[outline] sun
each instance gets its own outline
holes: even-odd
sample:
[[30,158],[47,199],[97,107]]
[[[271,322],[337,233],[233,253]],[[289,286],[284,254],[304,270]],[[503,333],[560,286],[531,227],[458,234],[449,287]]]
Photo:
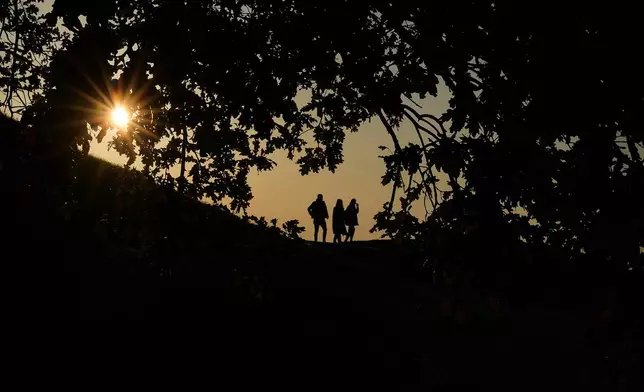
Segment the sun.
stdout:
[[115,125],[119,127],[126,127],[129,121],[129,115],[126,109],[121,106],[118,106],[113,109],[111,114],[112,120]]

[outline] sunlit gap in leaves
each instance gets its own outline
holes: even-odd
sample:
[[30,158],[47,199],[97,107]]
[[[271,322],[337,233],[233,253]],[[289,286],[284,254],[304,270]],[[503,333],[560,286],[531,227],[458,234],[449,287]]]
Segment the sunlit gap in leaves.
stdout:
[[[156,89],[150,89],[151,79],[148,75],[144,80],[140,77],[144,72],[138,69],[122,77],[125,72],[121,69],[113,73],[110,79],[106,74],[103,78],[90,78],[90,74],[85,76],[91,87],[88,92],[79,92],[85,101],[84,105],[75,109],[85,112],[88,128],[88,139],[83,146],[83,150],[92,151],[93,155],[99,155],[114,163],[131,165],[135,163],[139,154],[135,141],[146,140],[158,140],[159,136],[153,131],[160,126],[157,115],[163,109],[154,107]],[[107,138],[105,147],[98,146]],[[114,148],[117,153],[107,153]],[[120,162],[126,156],[127,162]]]

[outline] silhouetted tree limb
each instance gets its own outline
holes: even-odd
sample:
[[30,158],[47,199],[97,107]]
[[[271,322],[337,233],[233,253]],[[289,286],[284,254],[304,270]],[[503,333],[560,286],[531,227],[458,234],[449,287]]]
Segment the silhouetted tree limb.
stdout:
[[[391,138],[394,144],[395,149],[394,154],[400,154],[402,151],[399,141],[392,126],[386,118],[384,113],[382,111],[378,111],[377,113],[380,119]],[[392,182],[392,190],[390,200],[388,206],[388,212],[391,213],[393,209],[396,196],[396,192],[399,185],[399,177],[401,169],[400,165],[398,162],[395,166],[394,180]]]
[[383,124],[386,130],[390,136],[394,144],[395,150],[396,153],[400,153],[402,150],[398,139],[393,128],[390,124],[388,120],[386,118],[383,112],[381,110],[376,112],[379,118]]
[[[414,118],[405,111],[401,112],[406,118],[410,120],[415,129],[418,133],[419,139],[420,137],[422,142],[422,136],[421,136],[419,131],[422,131],[431,136],[435,139],[433,140],[429,140],[429,145],[436,146],[436,141],[440,139],[439,136],[438,136],[431,131],[421,125],[417,122],[415,118]],[[423,149],[426,149],[426,145],[423,140],[423,144]]]
[[639,153],[636,143],[634,141],[632,136],[628,135],[626,138],[628,147],[629,148],[629,152],[633,161],[637,164],[642,165],[642,160]]
[[[447,131],[443,126],[441,120],[436,117],[430,114],[420,114],[414,109],[406,104],[402,104],[403,108],[413,113],[416,118],[424,122],[433,128],[436,132],[444,137],[447,136]],[[431,119],[438,124],[438,128],[430,122],[426,120],[427,118]],[[441,139],[436,135],[434,135],[436,139]]]

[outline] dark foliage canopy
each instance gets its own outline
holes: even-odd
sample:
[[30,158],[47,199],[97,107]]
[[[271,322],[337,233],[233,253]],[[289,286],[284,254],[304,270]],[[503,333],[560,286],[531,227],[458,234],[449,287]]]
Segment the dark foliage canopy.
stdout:
[[[376,217],[376,228],[393,237],[424,239],[439,254],[446,235],[475,236],[487,247],[522,249],[564,260],[583,257],[613,262],[621,268],[636,268],[643,239],[642,161],[644,90],[638,74],[637,23],[629,9],[607,10],[600,6],[568,7],[506,2],[366,2],[335,0],[320,2],[288,0],[279,2],[231,1],[180,2],[150,0],[134,2],[57,0],[49,20],[60,18],[73,35],[53,57],[43,95],[25,115],[27,123],[56,125],[59,130],[46,135],[55,146],[78,145],[86,152],[93,137],[102,140],[111,126],[104,115],[94,113],[98,102],[125,104],[136,116],[129,132],[118,132],[108,143],[149,175],[167,182],[171,166],[181,166],[177,189],[196,198],[231,199],[233,209],[246,209],[252,196],[246,180],[250,169],[269,170],[275,165],[269,156],[277,149],[286,150],[305,174],[327,168],[333,171],[343,160],[342,145],[346,132],[355,131],[365,121],[378,118],[392,138],[393,150],[384,158],[387,168],[382,185],[392,186],[392,198]],[[450,109],[438,117],[415,104],[424,97],[437,94],[439,82],[451,91]],[[401,144],[398,137],[403,120],[412,124],[418,137],[415,143]],[[419,220],[411,215],[411,207],[419,201],[427,205],[427,215]]]

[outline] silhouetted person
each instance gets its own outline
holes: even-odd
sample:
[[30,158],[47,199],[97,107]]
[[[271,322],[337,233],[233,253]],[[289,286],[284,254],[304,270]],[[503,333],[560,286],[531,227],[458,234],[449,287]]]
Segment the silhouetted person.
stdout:
[[333,211],[333,219],[332,223],[333,227],[334,237],[333,243],[338,243],[342,242],[342,236],[347,234],[346,230],[343,203],[341,199],[338,199],[335,207]]
[[317,199],[308,207],[308,211],[313,220],[314,224],[314,239],[316,243],[318,239],[319,228],[322,227],[323,233],[323,242],[326,242],[327,228],[326,224],[326,220],[329,216],[326,204],[323,199],[323,195],[318,193]]
[[355,233],[355,226],[358,226],[358,220],[359,206],[356,199],[352,199],[348,207],[346,208],[344,218],[345,222],[348,227],[348,233],[346,237],[345,242],[352,241]]

